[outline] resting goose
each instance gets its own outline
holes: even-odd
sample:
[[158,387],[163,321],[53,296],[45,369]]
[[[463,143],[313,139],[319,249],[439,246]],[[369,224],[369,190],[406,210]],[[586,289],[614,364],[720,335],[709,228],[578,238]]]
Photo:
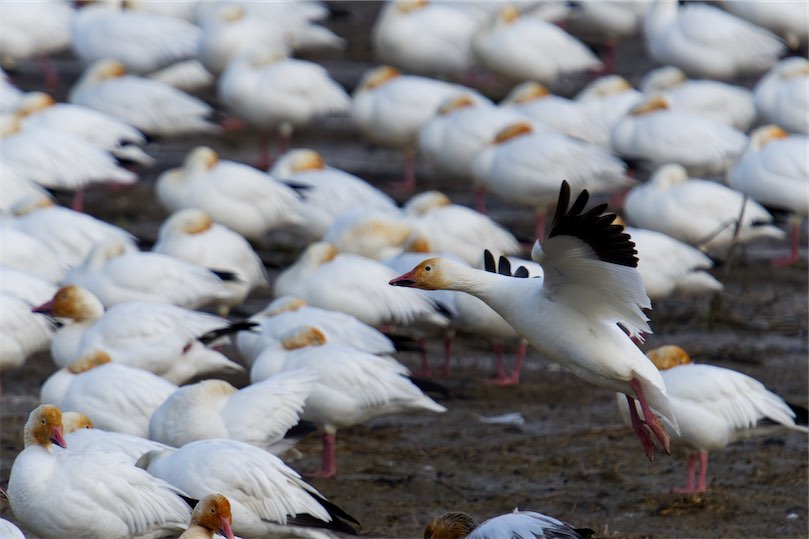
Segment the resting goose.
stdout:
[[232,515],[229,501],[223,494],[215,493],[207,496],[198,502],[192,513],[190,526],[178,539],[214,539],[216,532],[221,531],[227,539],[235,539],[232,529]]
[[391,285],[427,289],[447,289],[468,292],[485,301],[535,347],[548,357],[568,367],[574,374],[594,385],[624,393],[629,401],[641,401],[645,422],[636,413],[633,417],[633,427],[650,459],[654,456],[653,433],[665,450],[669,451],[669,437],[654,413],[659,413],[676,433],[677,426],[660,373],[630,339],[650,330],[643,309],[651,307],[636,268],[637,261],[635,248],[620,226],[612,225],[613,215],[602,215],[607,205],[601,205],[584,212],[590,194],[585,189],[569,209],[570,186],[563,181],[553,223],[543,245],[536,241],[531,257],[543,266],[544,279],[520,279],[478,270],[441,258],[427,260],[412,270],[390,281]]
[[434,517],[427,525],[424,532],[424,539],[495,539],[504,538],[543,539],[554,539],[559,538],[572,539],[587,538],[594,535],[593,530],[586,528],[575,528],[569,524],[541,513],[530,511],[520,511],[515,508],[513,512],[491,518],[479,524],[474,518],[463,512],[452,511]]

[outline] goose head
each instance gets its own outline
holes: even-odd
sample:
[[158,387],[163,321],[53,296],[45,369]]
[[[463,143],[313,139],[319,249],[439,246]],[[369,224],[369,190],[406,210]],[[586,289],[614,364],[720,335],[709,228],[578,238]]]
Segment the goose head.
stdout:
[[310,346],[323,346],[326,342],[326,336],[318,329],[311,326],[303,326],[291,330],[283,335],[280,340],[281,345],[285,350],[290,351]]
[[671,108],[667,99],[662,94],[654,94],[633,107],[627,114],[631,116],[639,116],[659,111],[667,110]]
[[287,152],[276,161],[269,173],[272,176],[286,178],[303,172],[315,170],[322,170],[326,169],[325,159],[316,151],[309,149],[295,149]]
[[94,320],[100,318],[104,313],[104,307],[100,300],[88,290],[76,285],[69,285],[61,288],[57,291],[51,300],[33,309],[33,312],[48,314],[55,317],[68,318],[78,322]]
[[207,172],[213,169],[219,162],[219,157],[216,151],[209,147],[205,146],[199,146],[191,151],[187,156],[183,164],[183,168],[190,172]]
[[418,216],[422,216],[430,212],[431,210],[451,205],[451,200],[447,195],[439,191],[431,190],[419,194],[413,197],[405,204],[404,209],[408,215]]
[[372,90],[382,86],[400,76],[400,73],[397,69],[390,66],[380,66],[366,73],[362,78],[357,88],[357,92]]
[[661,189],[666,190],[682,183],[687,182],[689,178],[687,170],[682,165],[673,163],[662,165],[655,170],[648,182],[649,184]]
[[631,84],[624,78],[618,75],[606,75],[595,80],[588,85],[577,95],[576,100],[585,101],[595,99],[600,99],[608,96],[622,93],[634,90]]
[[73,374],[80,374],[88,371],[94,368],[112,362],[111,358],[108,353],[102,350],[95,350],[70,364],[66,367],[68,371]]
[[665,66],[651,71],[642,79],[640,87],[643,92],[649,93],[662,91],[673,88],[684,83],[688,80],[684,72],[680,69],[674,66]]
[[83,429],[90,429],[94,428],[94,424],[90,418],[84,414],[79,412],[71,411],[62,413],[62,421],[64,434],[68,434]]
[[20,104],[17,108],[16,113],[22,117],[26,117],[48,108],[56,104],[56,102],[53,97],[48,94],[43,92],[36,91],[27,93]]
[[468,278],[468,273],[464,271],[470,269],[463,265],[445,258],[432,258],[422,262],[409,272],[403,274],[389,281],[389,285],[430,290],[465,290]]
[[547,87],[540,83],[532,81],[527,81],[517,86],[507,95],[501,104],[524,104],[553,95]]
[[467,537],[478,525],[478,522],[468,514],[462,512],[450,511],[434,517],[429,521],[425,528],[423,536],[426,539],[459,539]]
[[191,519],[191,526],[197,525],[213,533],[220,532],[229,539],[235,538],[232,528],[232,517],[230,504],[228,499],[223,495],[219,493],[215,493],[207,496],[198,502],[193,511]]
[[504,143],[515,138],[535,132],[533,126],[527,122],[516,122],[502,129],[497,133],[492,142],[495,145]]
[[14,216],[19,217],[29,214],[39,209],[52,207],[55,206],[54,201],[46,195],[36,194],[32,194],[24,197],[14,203],[11,207],[11,212]]
[[783,129],[775,125],[766,125],[756,129],[751,133],[749,143],[749,148],[755,151],[760,151],[772,141],[789,137],[789,133]]
[[659,370],[666,370],[678,366],[692,363],[692,359],[686,351],[680,347],[675,345],[667,345],[648,351],[646,354]]
[[43,404],[34,409],[30,414],[24,428],[25,448],[35,445],[38,445],[51,452],[53,443],[63,448],[67,447],[63,432],[62,415],[60,409],[52,405]]
[[95,85],[105,81],[124,76],[127,72],[124,64],[116,60],[110,59],[103,59],[94,63],[87,68],[76,85],[77,88],[86,85]]
[[468,94],[464,93],[456,97],[454,97],[444,102],[439,108],[436,113],[437,116],[446,115],[454,111],[469,107],[473,107],[478,103]]
[[201,234],[211,229],[214,223],[209,214],[203,210],[193,208],[189,208],[178,211],[173,214],[161,225],[158,238],[162,240],[172,236],[180,236]]

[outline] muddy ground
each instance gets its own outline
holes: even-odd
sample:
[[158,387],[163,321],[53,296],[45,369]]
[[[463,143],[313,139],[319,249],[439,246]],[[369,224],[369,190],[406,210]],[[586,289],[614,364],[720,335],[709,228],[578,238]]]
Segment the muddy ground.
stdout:
[[[467,338],[458,343],[451,376],[444,380],[451,396],[436,398],[450,409],[443,415],[390,416],[338,432],[338,478],[311,481],[324,494],[362,522],[361,535],[369,537],[419,537],[430,516],[452,509],[463,510],[484,519],[516,508],[540,511],[595,530],[602,537],[807,537],[807,436],[783,431],[743,441],[711,456],[708,493],[695,497],[671,493],[671,489],[685,483],[685,453],[681,447],[648,463],[632,431],[621,423],[612,393],[588,386],[531,350],[520,386],[502,389],[484,383],[493,373],[493,357],[487,343]],[[675,298],[655,303],[651,316],[653,331],[644,349],[673,342],[686,348],[697,360],[743,371],[790,401],[807,407],[807,264],[772,270],[768,258],[787,252],[787,244],[775,242],[741,248],[713,273],[725,283],[725,291],[716,298]],[[159,158],[159,165],[144,171],[139,185],[121,192],[95,188],[88,193],[88,212],[131,230],[149,248],[165,215],[153,197],[154,178],[164,169],[178,165],[189,149],[204,143],[216,148],[224,158],[249,161],[257,158],[254,133],[238,133],[219,138],[190,138],[152,143],[148,150]],[[330,164],[355,173],[386,189],[398,178],[402,157],[394,151],[371,147],[359,139],[346,118],[332,118],[294,136],[293,145],[318,149]],[[13,459],[22,448],[21,429],[29,411],[37,405],[38,387],[54,369],[48,354],[40,354],[15,371],[3,373],[0,412],[0,485],[5,486]],[[333,29],[350,40],[346,53],[319,56],[335,78],[351,90],[370,60],[368,28],[379,6],[372,3],[337,3]],[[273,275],[294,260],[298,249],[282,234],[269,239],[260,252]],[[529,209],[506,206],[490,198],[491,214],[526,240],[533,225]],[[638,40],[621,48],[616,71],[636,83],[650,65]],[[442,189],[458,203],[472,204],[468,186],[448,182],[418,167],[418,189]],[[289,464],[303,473],[319,467],[320,440],[313,436],[297,446],[303,456]],[[62,100],[80,68],[68,55],[55,60],[64,78],[58,97]],[[20,65],[17,82],[28,90],[42,87],[36,63]],[[483,423],[479,418],[521,413],[524,425]],[[270,297],[256,295],[242,308],[244,316],[262,307]],[[581,81],[565,81],[558,90],[568,96],[581,86]],[[401,353],[399,359],[417,370],[420,361],[414,353]],[[441,359],[441,342],[429,343],[436,364]]]

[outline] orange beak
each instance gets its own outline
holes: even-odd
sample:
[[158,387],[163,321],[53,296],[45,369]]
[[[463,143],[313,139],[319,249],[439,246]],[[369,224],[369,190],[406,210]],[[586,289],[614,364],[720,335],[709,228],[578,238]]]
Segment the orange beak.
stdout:
[[227,539],[235,539],[235,536],[232,530],[231,523],[231,519],[227,517],[221,516],[220,518],[221,524],[221,528],[220,530]]
[[411,271],[404,274],[389,281],[389,284],[393,286],[408,287],[416,287],[417,282],[415,278],[414,271]]
[[54,306],[54,300],[52,300],[32,309],[32,312],[37,313],[50,314]]

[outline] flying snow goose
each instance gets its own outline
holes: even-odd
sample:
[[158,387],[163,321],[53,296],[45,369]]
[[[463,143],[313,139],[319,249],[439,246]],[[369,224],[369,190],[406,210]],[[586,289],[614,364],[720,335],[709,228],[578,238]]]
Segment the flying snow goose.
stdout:
[[[746,200],[743,194],[718,183],[700,179],[690,178],[685,168],[675,163],[659,167],[647,182],[630,190],[625,201],[625,214],[631,224],[663,233],[715,255],[725,255],[736,235],[736,241],[743,243],[759,238],[768,237],[780,239],[784,237],[784,232],[772,225],[772,216],[760,205],[752,200]],[[742,219],[737,235],[735,229],[738,219]]]
[[33,236],[10,226],[0,226],[0,265],[18,270],[54,283],[59,282],[65,275],[68,269],[66,265],[62,262],[44,242]]
[[219,531],[228,539],[235,539],[232,529],[232,514],[229,501],[223,494],[215,493],[207,496],[198,502],[194,508],[189,528],[178,539],[214,539]]
[[312,62],[291,58],[274,50],[250,49],[230,61],[219,79],[217,89],[221,102],[237,116],[260,131],[261,169],[269,166],[269,142],[267,135],[271,132],[278,132],[280,153],[287,150],[293,129],[308,127],[315,121],[332,114],[347,114],[351,107],[351,100],[343,88],[329,76],[328,71],[320,65]]
[[297,227],[303,230],[306,236],[316,241],[321,239],[337,218],[351,210],[359,208],[367,208],[391,214],[398,214],[399,208],[391,197],[362,179],[347,172],[327,165],[320,153],[309,149],[293,149],[280,156],[269,171],[270,175],[285,183],[301,187],[305,192],[300,211],[304,221]]
[[769,207],[790,211],[791,237],[791,254],[787,257],[776,261],[777,265],[795,263],[799,257],[800,223],[809,213],[809,196],[807,189],[809,178],[809,162],[806,157],[809,150],[809,138],[805,135],[790,135],[778,126],[769,125],[757,128],[750,136],[750,141],[746,150],[728,173],[728,182],[731,187],[749,195],[756,201]]
[[138,10],[121,9],[117,3],[98,2],[78,10],[72,25],[72,48],[77,57],[86,65],[106,58],[119,61],[128,71],[139,74],[150,73],[178,61],[195,57],[201,33],[201,29],[189,21]]
[[660,94],[652,94],[635,106],[612,130],[612,147],[623,157],[643,160],[653,167],[669,163],[677,163],[683,166],[692,174],[720,175],[726,172],[743,151],[747,143],[747,138],[744,133],[730,126],[709,119],[702,115],[672,109],[666,97]]
[[66,448],[60,410],[52,405],[42,405],[31,412],[24,431],[25,449],[17,456],[12,467],[8,487],[8,497],[14,514],[30,532],[42,537],[85,537],[89,539],[125,539],[135,537],[160,537],[185,530],[189,521],[191,512],[178,490],[165,482],[121,459],[120,455],[100,452],[76,453],[70,451],[54,452],[53,444]]
[[274,284],[275,296],[290,295],[303,299],[307,304],[324,309],[340,311],[354,316],[366,324],[377,327],[388,324],[410,324],[420,318],[439,319],[443,318],[428,297],[420,293],[414,297],[383,285],[396,275],[390,268],[375,260],[347,253],[339,253],[331,244],[320,242],[310,245],[293,265],[279,275]]
[[636,268],[637,262],[634,246],[620,226],[612,225],[613,215],[602,215],[607,205],[601,205],[584,212],[590,194],[583,190],[569,209],[570,186],[563,181],[554,220],[543,246],[536,242],[531,257],[543,267],[544,279],[521,279],[475,269],[441,258],[427,260],[412,270],[390,281],[391,285],[429,289],[447,289],[468,292],[485,301],[535,347],[548,357],[566,366],[575,374],[591,384],[624,393],[629,401],[640,400],[645,421],[633,415],[633,427],[648,457],[653,459],[654,449],[653,434],[668,452],[669,438],[652,408],[677,432],[677,427],[660,373],[630,339],[650,330],[643,309],[651,306]]
[[45,318],[32,313],[30,304],[17,296],[4,293],[0,293],[0,338],[0,372],[20,366],[31,355],[40,351],[47,350],[51,343],[55,330],[53,323]]
[[88,67],[70,91],[69,102],[82,105],[113,116],[152,136],[174,136],[198,133],[214,133],[219,131],[219,127],[205,119],[213,113],[213,109],[203,101],[161,82],[127,74],[126,69],[119,61],[107,59],[96,62]]
[[576,140],[570,137],[522,121],[510,125],[499,132],[490,145],[475,158],[472,169],[476,181],[488,191],[505,200],[519,204],[532,206],[536,213],[536,238],[543,237],[546,211],[555,200],[561,180],[566,179],[579,189],[586,188],[596,193],[613,192],[624,188],[630,180],[626,175],[626,165],[608,150],[597,145]]
[[221,342],[221,338],[245,328],[250,324],[230,323],[225,319],[206,313],[193,311],[169,304],[140,302],[127,302],[105,310],[100,300],[88,290],[77,286],[68,285],[58,290],[51,301],[40,306],[36,310],[58,318],[69,319],[74,322],[60,329],[51,347],[51,354],[56,365],[65,367],[96,350],[104,351],[113,361],[147,370],[176,383],[182,383],[197,376],[214,372],[240,372],[242,367],[205,345]]
[[214,268],[218,271],[226,271],[234,275],[235,279],[225,281],[225,286],[229,291],[229,297],[219,302],[220,314],[227,314],[228,308],[240,305],[252,290],[264,288],[269,285],[267,274],[260,258],[244,237],[223,225],[214,222],[208,213],[201,209],[188,208],[176,212],[167,218],[159,229],[157,242],[153,248],[153,252],[164,254],[203,267]]
[[393,0],[383,7],[372,28],[371,36],[375,59],[414,74],[439,77],[461,77],[475,64],[471,46],[473,36],[480,26],[479,21],[463,7],[447,3],[433,3],[421,0]]
[[809,76],[809,60],[802,57],[791,57],[783,60],[777,64],[759,80],[754,89],[754,100],[759,117],[765,122],[777,125],[791,132],[809,134]]
[[756,113],[752,92],[746,88],[712,80],[689,80],[681,69],[673,66],[667,66],[652,70],[643,77],[640,87],[642,91],[648,94],[662,93],[673,110],[687,111],[712,120],[718,121],[742,131],[746,131],[755,119]]
[[227,438],[242,441],[275,453],[286,432],[297,424],[305,402],[318,378],[313,371],[300,370],[294,372],[279,374],[239,390],[223,380],[212,379],[181,387],[166,399],[164,403],[153,412],[149,425],[149,437],[154,440],[178,447],[197,440],[213,438]]
[[562,97],[551,94],[547,87],[537,82],[527,81],[513,88],[500,105],[516,112],[533,121],[574,138],[607,147],[610,145],[610,136],[607,124],[599,117],[578,102]]
[[551,539],[559,537],[570,539],[586,538],[594,535],[594,531],[587,528],[575,528],[569,524],[541,513],[530,511],[520,511],[515,508],[513,512],[491,518],[479,524],[476,520],[466,513],[453,511],[436,516],[427,524],[424,534],[424,538],[447,539],[494,539],[504,537],[515,537],[539,539]]
[[[686,444],[691,450],[688,463],[688,482],[686,487],[674,491],[692,494],[706,491],[708,452],[721,449],[745,436],[761,420],[765,418],[792,429],[807,433],[809,429],[795,424],[795,413],[788,404],[757,380],[740,372],[725,368],[706,364],[695,364],[683,349],[677,346],[669,345],[649,351],[648,356],[660,370],[668,393],[674,415],[680,427],[680,433],[674,436],[672,442]],[[625,420],[630,412],[623,399],[618,398],[619,409]],[[700,462],[699,481],[695,479],[697,455]]]
[[189,308],[193,308],[229,298],[230,293],[225,286],[224,279],[232,279],[232,275],[199,266],[159,253],[136,251],[121,241],[101,242],[92,249],[83,263],[69,272],[62,283],[82,286],[97,296],[106,307],[133,301],[142,301],[173,304]]
[[513,6],[507,6],[502,8],[497,16],[477,32],[473,40],[473,49],[478,59],[483,66],[496,73],[518,81],[534,80],[547,85],[553,85],[563,76],[603,68],[602,63],[584,44],[554,24],[532,16],[521,16],[520,11]]
[[312,477],[332,477],[337,473],[336,450],[336,434],[338,429],[361,423],[373,418],[385,415],[418,411],[445,412],[446,408],[432,400],[410,381],[408,369],[389,357],[381,357],[358,350],[353,347],[329,343],[311,327],[303,326],[288,333],[278,345],[285,350],[275,356],[272,349],[267,349],[256,361],[251,371],[251,381],[260,380],[277,370],[284,372],[306,369],[316,372],[318,377],[306,401],[301,417],[318,425],[323,431],[323,461],[321,470],[313,473]]
[[710,79],[732,79],[744,75],[761,73],[774,65],[785,49],[784,43],[768,31],[711,5],[692,3],[681,7],[676,0],[656,0],[645,13],[643,24],[647,50],[652,58],[660,64],[677,66],[690,75]]
[[302,480],[299,474],[287,466],[278,458],[262,449],[235,440],[212,439],[192,442],[176,450],[149,453],[142,458],[140,463],[149,473],[166,481],[195,498],[202,498],[212,492],[220,492],[229,499],[232,512],[234,533],[246,537],[266,537],[275,536],[292,537],[315,532],[307,526],[356,533],[351,526],[356,520],[324,497],[318,491]]
[[48,246],[61,262],[69,268],[75,267],[82,263],[95,245],[103,241],[118,241],[134,249],[135,238],[123,229],[85,214],[55,205],[49,197],[35,195],[18,200],[11,208],[14,217],[7,225],[35,237]]
[[415,180],[413,168],[419,129],[433,117],[440,107],[450,99],[467,93],[476,101],[488,101],[469,88],[420,76],[404,75],[391,66],[380,66],[365,73],[354,92],[351,113],[354,124],[362,135],[372,143],[402,149],[405,157],[404,186],[412,191]]
[[199,146],[188,153],[182,167],[165,171],[158,177],[156,186],[157,198],[163,206],[172,211],[188,208],[198,208],[207,212],[213,220],[250,239],[260,239],[266,232],[286,225],[299,224],[302,219],[300,212],[301,200],[294,190],[255,168],[234,161],[220,161],[217,153],[209,147]]
[[307,305],[303,300],[290,296],[281,296],[271,302],[263,309],[250,317],[250,321],[258,323],[259,327],[252,331],[239,333],[236,339],[239,350],[250,366],[265,347],[279,340],[285,333],[304,324],[313,327],[322,333],[329,342],[348,345],[372,354],[381,355],[389,355],[395,353],[395,347],[389,338],[379,331],[351,315],[342,312],[323,309]]

